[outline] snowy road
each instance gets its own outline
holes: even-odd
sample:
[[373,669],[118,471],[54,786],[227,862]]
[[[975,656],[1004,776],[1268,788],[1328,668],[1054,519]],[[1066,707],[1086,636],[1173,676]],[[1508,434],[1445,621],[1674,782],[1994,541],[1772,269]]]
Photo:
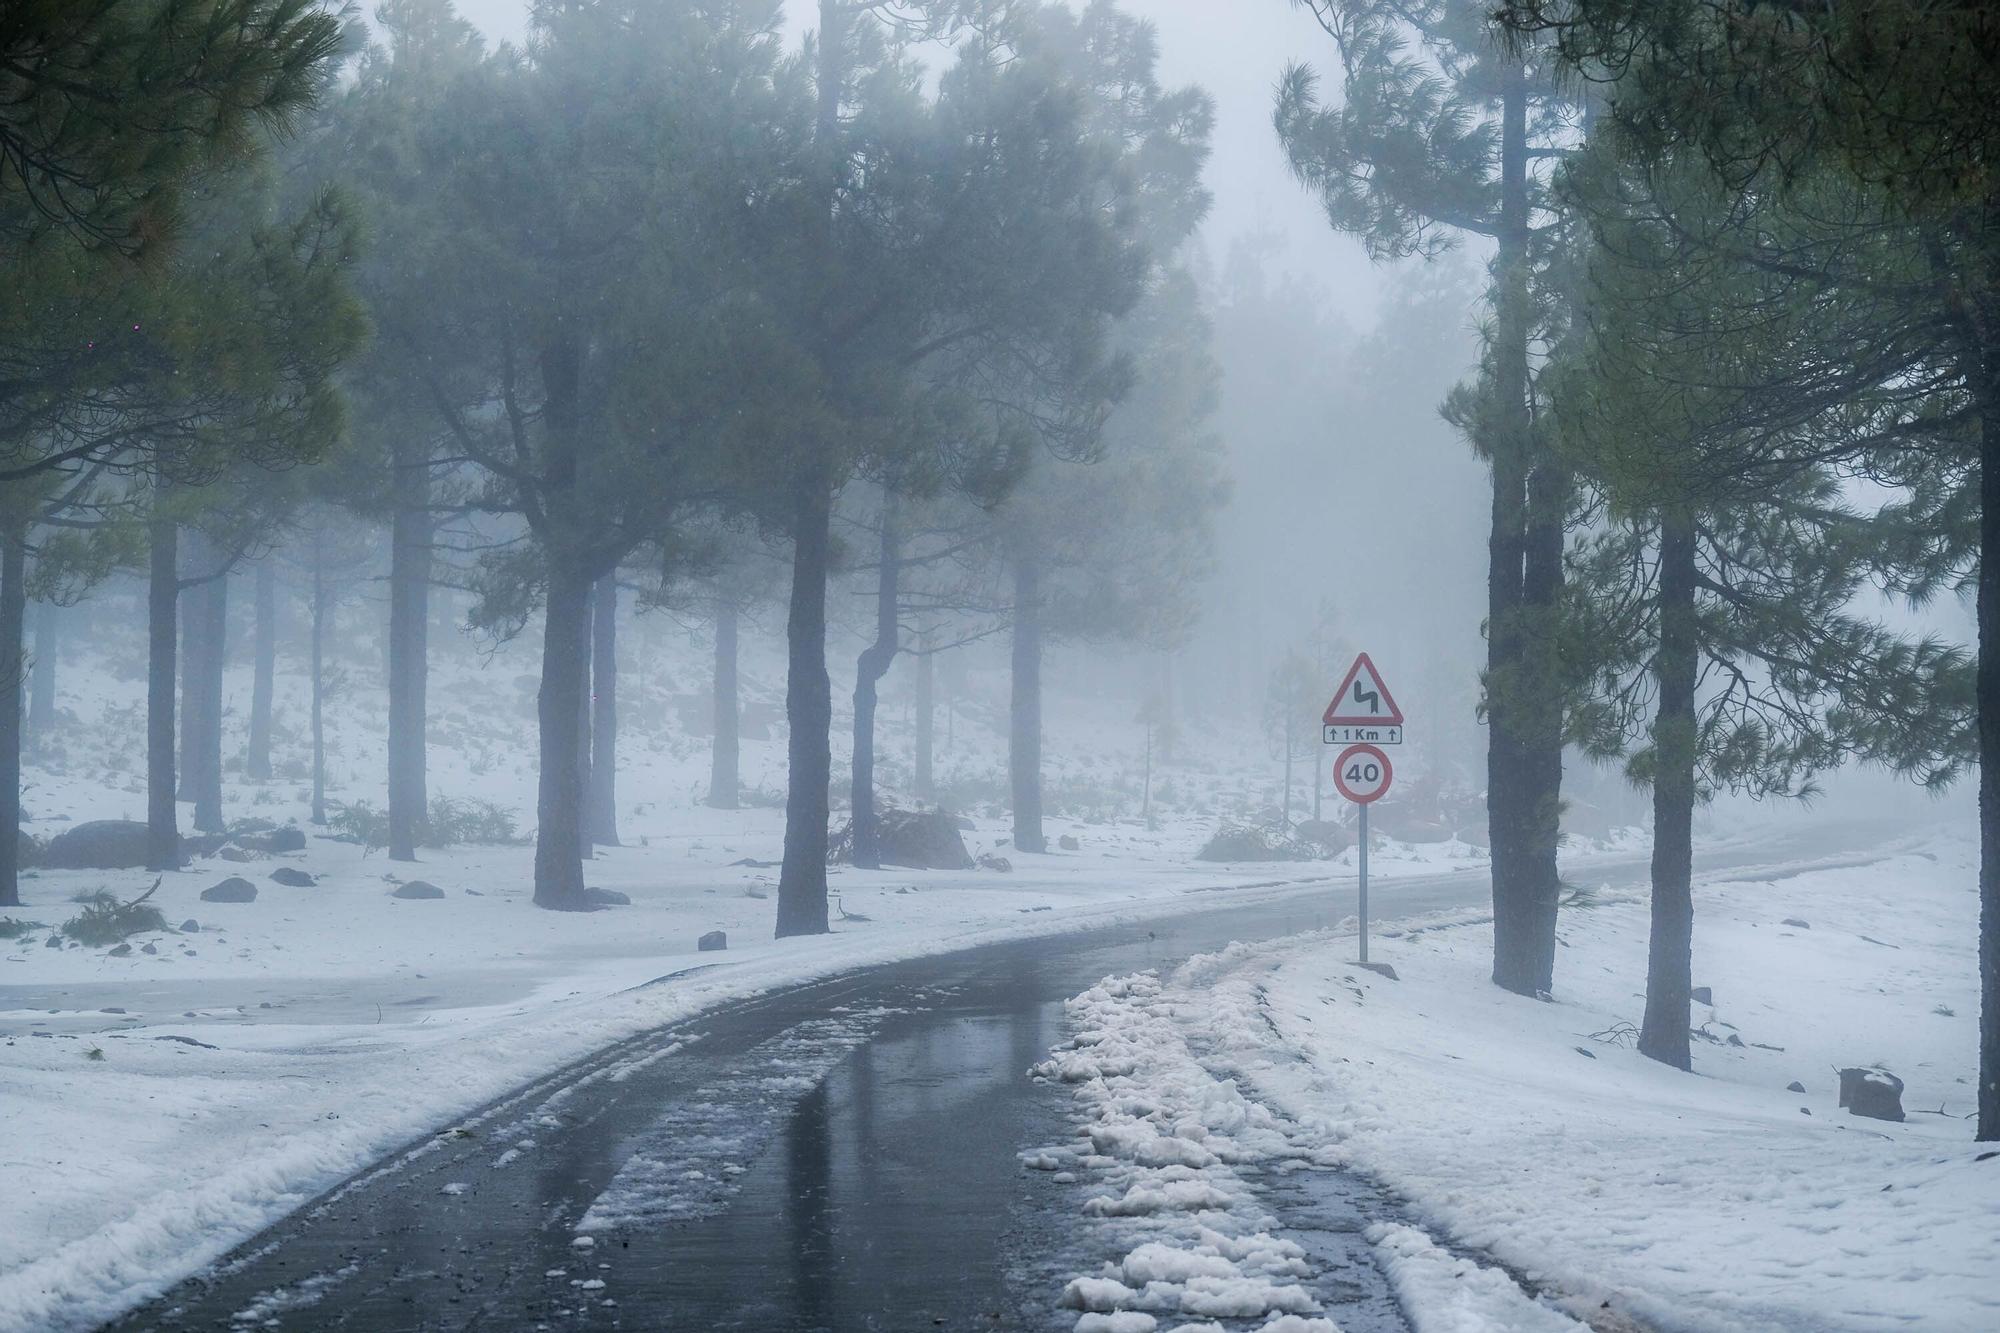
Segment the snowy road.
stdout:
[[[1069,1279],[1125,1252],[1083,1216],[1092,1182],[1071,1172],[1024,1170],[1020,1154],[1074,1136],[1069,1090],[1024,1074],[1066,1038],[1063,1002],[1102,977],[1170,966],[1196,952],[1332,925],[1354,910],[1353,884],[1339,882],[1272,902],[1117,929],[1005,944],[864,971],[771,994],[632,1039],[534,1084],[360,1176],[112,1329],[1073,1329],[1080,1316],[1055,1300]],[[1357,1232],[1386,1208],[1363,1187],[1330,1173],[1275,1173],[1243,1182],[1299,1251],[1314,1299],[1350,1333],[1404,1325]],[[1860,853],[1881,830],[1820,828],[1704,854],[1704,869],[1768,866]],[[1383,917],[1477,906],[1488,893],[1482,873],[1400,880],[1376,896]],[[1642,859],[1593,859],[1587,878],[1620,885],[1644,878]]]

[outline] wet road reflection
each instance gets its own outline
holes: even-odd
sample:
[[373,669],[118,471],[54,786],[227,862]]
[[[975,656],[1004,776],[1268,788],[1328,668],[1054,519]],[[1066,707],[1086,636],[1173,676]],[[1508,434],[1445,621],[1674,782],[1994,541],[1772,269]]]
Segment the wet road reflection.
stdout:
[[[111,1327],[116,1329],[549,1330],[1070,1330],[1076,1316],[1052,1308],[1064,1279],[1111,1257],[1080,1214],[1082,1183],[1022,1169],[1016,1153],[1069,1136],[1069,1096],[1024,1075],[1063,1034],[1062,1001],[1104,975],[1171,965],[1199,951],[1329,926],[1354,910],[1351,885],[1336,885],[1288,898],[1145,926],[1008,944],[882,968],[796,988],[633,1039],[530,1086],[444,1137],[414,1147],[291,1218],[213,1269]],[[1303,1177],[1270,1183],[1270,1207],[1294,1214],[1333,1283],[1348,1283],[1361,1330],[1401,1324],[1355,1239],[1371,1199]],[[1399,914],[1478,904],[1487,892],[1482,875],[1458,874],[1395,883],[1384,895]],[[1709,869],[1832,852],[1824,827],[1787,844],[1707,856]],[[1592,880],[1640,883],[1646,864],[1638,857],[1593,866]]]

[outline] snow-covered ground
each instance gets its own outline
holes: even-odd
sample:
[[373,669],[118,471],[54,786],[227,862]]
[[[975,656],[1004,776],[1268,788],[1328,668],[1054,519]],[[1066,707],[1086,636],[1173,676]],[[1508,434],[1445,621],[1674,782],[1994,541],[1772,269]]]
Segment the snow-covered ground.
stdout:
[[[1380,1185],[1405,1214],[1367,1233],[1420,1331],[1646,1328],[1738,1332],[1918,1329],[1970,1333],[2000,1327],[2000,1153],[1974,1142],[1976,848],[1937,837],[1871,865],[1810,869],[1780,879],[1717,876],[1697,889],[1696,980],[1715,1000],[1697,1007],[1696,1072],[1682,1075],[1637,1055],[1628,1032],[1643,1008],[1647,912],[1638,896],[1598,893],[1564,910],[1556,1001],[1515,998],[1489,985],[1491,928],[1471,917],[1408,924],[1377,945],[1397,981],[1353,966],[1351,939],[1315,935],[1198,958],[1169,977],[1111,978],[1070,1003],[1077,1036],[1039,1072],[1077,1085],[1082,1138],[1034,1165],[1092,1173],[1104,1190],[1088,1204],[1128,1257],[1073,1282],[1062,1299],[1081,1311],[1079,1333],[1211,1328],[1207,1316],[1265,1320],[1268,1329],[1330,1329],[1300,1280],[1313,1274],[1240,1179],[1247,1166],[1342,1167]],[[1836,1067],[1881,1066],[1906,1081],[1904,1123],[1855,1118],[1837,1106]]]
[[[699,645],[656,627],[627,636],[620,763],[621,848],[604,850],[588,869],[591,884],[630,895],[631,906],[588,915],[542,913],[528,904],[532,852],[525,845],[428,850],[414,867],[313,835],[303,853],[241,864],[208,859],[166,878],[152,899],[176,930],[135,935],[122,955],[57,939],[80,894],[139,895],[153,878],[139,872],[29,871],[22,908],[2,914],[36,925],[0,946],[0,1233],[0,1331],[87,1326],[179,1278],[401,1143],[439,1129],[514,1086],[622,1037],[742,996],[833,971],[979,943],[1217,905],[1217,887],[1248,897],[1351,871],[1351,861],[1219,868],[1190,859],[1221,817],[1254,817],[1269,800],[1274,768],[1255,738],[1189,726],[1176,763],[1155,766],[1155,821],[1138,819],[1143,738],[1124,708],[1057,694],[1050,720],[1051,836],[1074,835],[1077,850],[1030,858],[1004,847],[1004,677],[974,678],[940,726],[940,781],[975,822],[967,847],[1009,855],[1013,871],[833,873],[837,933],[815,940],[771,940],[783,813],[765,803],[733,812],[706,809],[705,661]],[[26,777],[27,829],[44,840],[81,819],[143,818],[141,659],[131,637],[62,666],[63,726],[33,758]],[[533,673],[528,649],[514,644],[489,657],[447,653],[433,673],[431,792],[492,802],[523,817],[533,810]],[[239,664],[228,677],[226,812],[306,826],[305,678],[287,656],[278,675],[277,779],[245,781],[239,755],[250,678]],[[382,725],[379,664],[365,635],[335,632],[329,795],[381,806]],[[746,644],[744,787],[756,794],[783,789],[782,677],[773,643]],[[885,785],[893,792],[909,775],[908,682],[894,676],[883,718]],[[1374,864],[1388,874],[1479,864],[1476,849],[1450,842],[1378,850]],[[233,874],[258,886],[251,904],[202,903],[200,891]],[[395,881],[419,877],[443,889],[440,901],[392,898]],[[289,888],[268,878],[280,863],[312,871],[316,886]],[[726,953],[697,953],[699,935],[726,931]]]

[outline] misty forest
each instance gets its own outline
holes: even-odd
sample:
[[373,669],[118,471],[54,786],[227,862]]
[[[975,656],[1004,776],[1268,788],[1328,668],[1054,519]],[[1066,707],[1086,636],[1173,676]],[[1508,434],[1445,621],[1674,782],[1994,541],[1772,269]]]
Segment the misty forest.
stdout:
[[2000,174],[2000,10],[1974,0],[0,0],[0,802],[19,836],[0,840],[0,1330],[1022,1330],[1026,1333],[1963,1333],[2000,1328],[2000,564]]

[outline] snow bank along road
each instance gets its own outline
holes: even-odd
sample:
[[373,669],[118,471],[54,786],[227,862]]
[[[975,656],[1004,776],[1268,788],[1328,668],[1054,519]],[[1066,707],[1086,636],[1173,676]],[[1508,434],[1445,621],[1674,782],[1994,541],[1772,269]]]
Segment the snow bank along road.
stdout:
[[[1077,1153],[1075,1117],[1097,1115],[1053,1067],[1075,1040],[1062,1003],[1102,977],[1163,969],[1236,940],[1272,939],[1334,924],[1353,910],[1352,885],[1343,883],[1244,906],[896,963],[774,992],[644,1033],[529,1085],[362,1173],[154,1302],[109,1325],[118,1329],[1054,1329],[1132,1333],[1158,1328],[1357,1330],[1405,1327],[1398,1305],[1441,1283],[1455,1296],[1501,1279],[1438,1249],[1415,1231],[1375,1231],[1371,1245],[1393,1255],[1388,1288],[1361,1231],[1397,1222],[1366,1188],[1270,1147],[1290,1131],[1279,1116],[1248,1110],[1239,1135],[1260,1152],[1215,1149],[1246,1164],[1226,1180],[1199,1161],[1150,1160],[1139,1129]],[[1855,855],[1869,831],[1816,829],[1705,855],[1706,871]],[[1488,890],[1481,874],[1405,879],[1383,894],[1384,915],[1476,908]],[[1146,1211],[1146,1188],[1166,1197],[1182,1184],[1176,1166],[1218,1193],[1214,1236],[1167,1248],[1174,1209]],[[1116,1260],[1131,1291],[1158,1281],[1158,1314],[1123,1307],[1092,1273]],[[1639,857],[1593,863],[1592,882],[1635,883],[1645,872]],[[1164,1248],[1140,1253],[1129,1229],[1160,1228]],[[1172,1095],[1232,1096],[1186,1083]]]

